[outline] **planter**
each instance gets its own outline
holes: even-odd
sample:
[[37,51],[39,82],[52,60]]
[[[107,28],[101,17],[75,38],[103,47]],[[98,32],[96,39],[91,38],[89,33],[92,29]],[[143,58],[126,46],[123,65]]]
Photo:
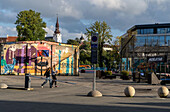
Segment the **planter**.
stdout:
[[126,76],[122,75],[121,78],[121,79],[126,80],[130,80],[132,78],[130,76]]

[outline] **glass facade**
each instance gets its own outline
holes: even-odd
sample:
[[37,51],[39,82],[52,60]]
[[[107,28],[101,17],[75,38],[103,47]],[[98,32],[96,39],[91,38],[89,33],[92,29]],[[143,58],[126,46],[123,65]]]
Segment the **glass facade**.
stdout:
[[170,28],[156,28],[156,29],[155,33],[153,28],[149,28],[147,29],[137,29],[137,33],[140,34],[161,34],[170,33]]
[[160,45],[158,46],[170,45],[170,36],[136,36],[136,40],[135,45],[137,47],[141,46],[145,46],[145,44],[148,46],[155,46]]
[[153,34],[154,33],[154,29],[152,28],[148,29],[137,29],[137,33],[140,34]]
[[[129,64],[123,65],[122,63],[122,65],[127,67],[121,68],[121,69],[136,71],[144,72],[149,71],[149,72],[153,71],[157,73],[169,73],[170,75],[170,50],[169,52],[170,46],[170,27],[170,23],[168,24],[155,24],[157,25],[152,24],[146,25],[136,25],[130,29],[128,30],[126,35],[124,35],[124,39],[122,39],[121,52],[122,62],[123,64],[124,58],[129,59],[129,60],[126,60],[126,63],[130,60],[130,62],[132,66],[127,66]],[[156,57],[159,56],[166,57],[166,60],[149,62],[148,59],[148,57]]]
[[157,34],[161,34],[170,33],[170,28],[157,28]]

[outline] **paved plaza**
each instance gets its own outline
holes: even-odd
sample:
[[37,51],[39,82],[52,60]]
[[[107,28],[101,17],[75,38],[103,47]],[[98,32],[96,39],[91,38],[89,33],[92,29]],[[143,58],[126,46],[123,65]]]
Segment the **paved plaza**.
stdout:
[[[23,112],[27,111],[32,112],[51,112],[49,111],[58,112],[113,112],[115,111],[120,112],[170,112],[170,95],[166,98],[160,98],[157,94],[157,89],[162,85],[151,85],[144,83],[135,83],[129,80],[113,79],[112,80],[108,79],[97,79],[97,88],[103,95],[103,97],[97,98],[93,97],[89,97],[85,96],[92,90],[92,80],[93,74],[80,74],[80,76],[57,76],[59,80],[72,82],[77,84],[70,84],[58,82],[59,87],[55,88],[49,88],[48,82],[42,89],[40,85],[44,82],[44,80],[31,77],[31,87],[35,89],[31,91],[18,89],[0,89],[0,112]],[[6,83],[9,87],[14,88],[24,88],[24,76],[0,76],[0,83]],[[128,86],[133,86],[136,90],[135,97],[131,98],[124,95],[124,89]],[[170,85],[166,86],[170,89]]]

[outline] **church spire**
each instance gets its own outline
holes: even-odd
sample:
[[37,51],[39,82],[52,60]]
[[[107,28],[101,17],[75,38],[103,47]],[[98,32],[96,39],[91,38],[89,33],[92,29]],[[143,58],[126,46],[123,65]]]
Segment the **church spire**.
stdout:
[[60,33],[59,28],[58,15],[57,17],[56,28],[54,33],[57,34],[59,34]]
[[57,16],[57,20],[54,33],[53,36],[53,38],[55,41],[56,42],[62,43],[62,38],[59,30],[59,26],[58,15]]

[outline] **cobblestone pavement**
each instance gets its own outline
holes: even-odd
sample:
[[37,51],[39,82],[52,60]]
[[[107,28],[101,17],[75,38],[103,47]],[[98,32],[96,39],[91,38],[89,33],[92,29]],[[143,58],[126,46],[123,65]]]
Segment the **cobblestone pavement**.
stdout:
[[[166,98],[160,98],[157,94],[157,89],[162,85],[151,85],[144,83],[135,83],[130,80],[112,79],[113,80],[107,79],[97,79],[97,88],[104,96],[99,98],[89,97],[85,96],[92,90],[92,80],[93,74],[80,74],[80,76],[57,76],[58,80],[67,81],[77,83],[75,84],[70,84],[58,82],[59,87],[55,88],[49,88],[48,82],[42,89],[40,85],[44,82],[44,80],[32,77],[31,80],[31,87],[35,89],[31,91],[16,89],[0,89],[0,112],[21,112],[25,111],[36,112],[46,112],[50,111],[59,112],[105,112],[117,111],[124,112],[164,112],[170,112],[170,95]],[[16,88],[23,88],[24,84],[25,76],[0,76],[0,83],[6,83],[9,87]],[[131,98],[124,96],[124,89],[128,86],[133,86],[136,90],[135,97]],[[170,85],[166,86],[170,89]]]

